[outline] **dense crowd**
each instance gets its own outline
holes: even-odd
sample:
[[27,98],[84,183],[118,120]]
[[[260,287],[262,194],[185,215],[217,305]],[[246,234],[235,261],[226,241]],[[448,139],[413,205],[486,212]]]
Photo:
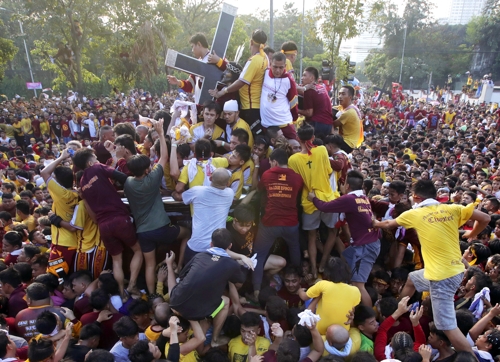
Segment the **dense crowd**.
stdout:
[[2,261],[0,265],[0,358],[4,361],[59,362],[150,362],[155,360],[225,362],[407,361],[494,361],[500,354],[500,287],[498,283],[500,263],[500,111],[490,104],[472,104],[444,98],[432,103],[398,92],[388,95],[341,86],[333,108],[328,88],[319,79],[318,69],[307,67],[298,82],[292,73],[298,47],[292,42],[284,43],[280,53],[264,47],[268,37],[261,31],[254,31],[250,44],[252,56],[244,67],[210,54],[205,36],[197,34],[191,40],[194,56],[225,71],[225,87],[209,91],[215,100],[197,106],[189,92],[198,97],[202,80],[192,75],[183,82],[170,75],[169,82],[181,89],[158,97],[140,89],[101,98],[70,93],[30,99],[18,98],[1,102],[0,143]]

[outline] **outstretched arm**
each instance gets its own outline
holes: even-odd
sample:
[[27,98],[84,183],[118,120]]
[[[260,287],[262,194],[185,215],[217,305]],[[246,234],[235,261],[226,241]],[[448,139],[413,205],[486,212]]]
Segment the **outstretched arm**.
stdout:
[[70,156],[67,150],[68,149],[64,149],[60,156],[54,161],[44,168],[40,173],[40,174],[46,184],[54,171],[61,162],[66,159]]

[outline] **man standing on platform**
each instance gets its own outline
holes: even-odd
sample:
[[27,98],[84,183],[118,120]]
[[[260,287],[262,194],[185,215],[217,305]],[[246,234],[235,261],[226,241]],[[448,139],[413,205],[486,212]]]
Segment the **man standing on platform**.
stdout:
[[208,92],[215,98],[219,98],[228,93],[239,91],[241,106],[241,118],[245,120],[249,125],[254,135],[258,134],[262,132],[261,124],[260,105],[260,99],[264,75],[269,63],[267,56],[263,50],[268,36],[261,30],[255,30],[252,35],[250,43],[250,48],[252,56],[247,62],[238,80],[229,86],[224,88],[220,92],[215,89]]
[[264,78],[260,100],[262,123],[262,127],[265,129],[272,126],[277,126],[281,128],[284,136],[288,139],[296,139],[297,135],[294,127],[292,123],[298,118],[298,96],[294,78],[285,70],[286,64],[286,56],[282,53],[277,53],[273,55],[270,69],[266,71]]
[[[192,74],[184,81],[180,81],[174,76],[167,76],[169,83],[177,86],[183,90],[189,93],[194,93],[195,99],[199,99],[201,92],[202,82],[202,78],[201,78]],[[210,53],[208,42],[204,34],[198,33],[191,37],[190,42],[192,50],[194,57],[208,64]],[[220,70],[225,70],[226,64],[223,59],[219,59],[218,63],[216,65]]]
[[360,146],[364,139],[360,110],[352,103],[355,94],[353,86],[348,85],[341,87],[339,94],[339,102],[340,104],[338,108],[337,117],[333,123],[334,127],[339,127],[340,133],[343,137],[345,143],[341,149],[349,154],[356,148]]
[[307,121],[314,127],[316,136],[321,135],[326,136],[331,134],[333,124],[332,113],[332,107],[330,98],[324,84],[317,84],[319,73],[317,69],[313,67],[307,67],[304,71],[302,77],[302,85],[306,86],[311,84],[311,88],[307,87],[303,95],[303,109],[299,109],[298,113],[305,116]]

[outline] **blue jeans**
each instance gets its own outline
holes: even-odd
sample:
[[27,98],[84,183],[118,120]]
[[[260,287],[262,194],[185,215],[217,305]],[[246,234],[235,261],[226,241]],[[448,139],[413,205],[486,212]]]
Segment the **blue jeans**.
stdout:
[[253,248],[253,253],[257,253],[257,265],[252,274],[252,281],[254,286],[254,290],[260,290],[264,271],[265,264],[269,256],[269,252],[277,238],[281,237],[286,241],[290,256],[292,265],[296,266],[300,266],[299,225],[293,226],[274,226],[266,227],[261,221]]
[[322,135],[326,136],[330,134],[332,130],[333,124],[328,124],[312,121],[308,122],[314,127],[316,137],[317,136]]

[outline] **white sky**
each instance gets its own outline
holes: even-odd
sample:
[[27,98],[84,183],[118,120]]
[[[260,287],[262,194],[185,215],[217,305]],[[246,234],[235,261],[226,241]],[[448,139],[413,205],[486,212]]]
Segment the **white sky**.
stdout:
[[[253,13],[257,9],[269,9],[270,4],[270,0],[226,0],[226,2],[238,7],[238,14],[249,14]],[[440,18],[447,17],[452,0],[431,0],[431,3],[434,3],[435,6],[433,12],[434,19]],[[285,3],[290,2],[294,3],[296,7],[301,11],[302,9],[303,0],[274,0],[273,4],[275,11],[282,7]],[[316,1],[312,0],[307,0],[305,7],[306,11],[314,8]]]

